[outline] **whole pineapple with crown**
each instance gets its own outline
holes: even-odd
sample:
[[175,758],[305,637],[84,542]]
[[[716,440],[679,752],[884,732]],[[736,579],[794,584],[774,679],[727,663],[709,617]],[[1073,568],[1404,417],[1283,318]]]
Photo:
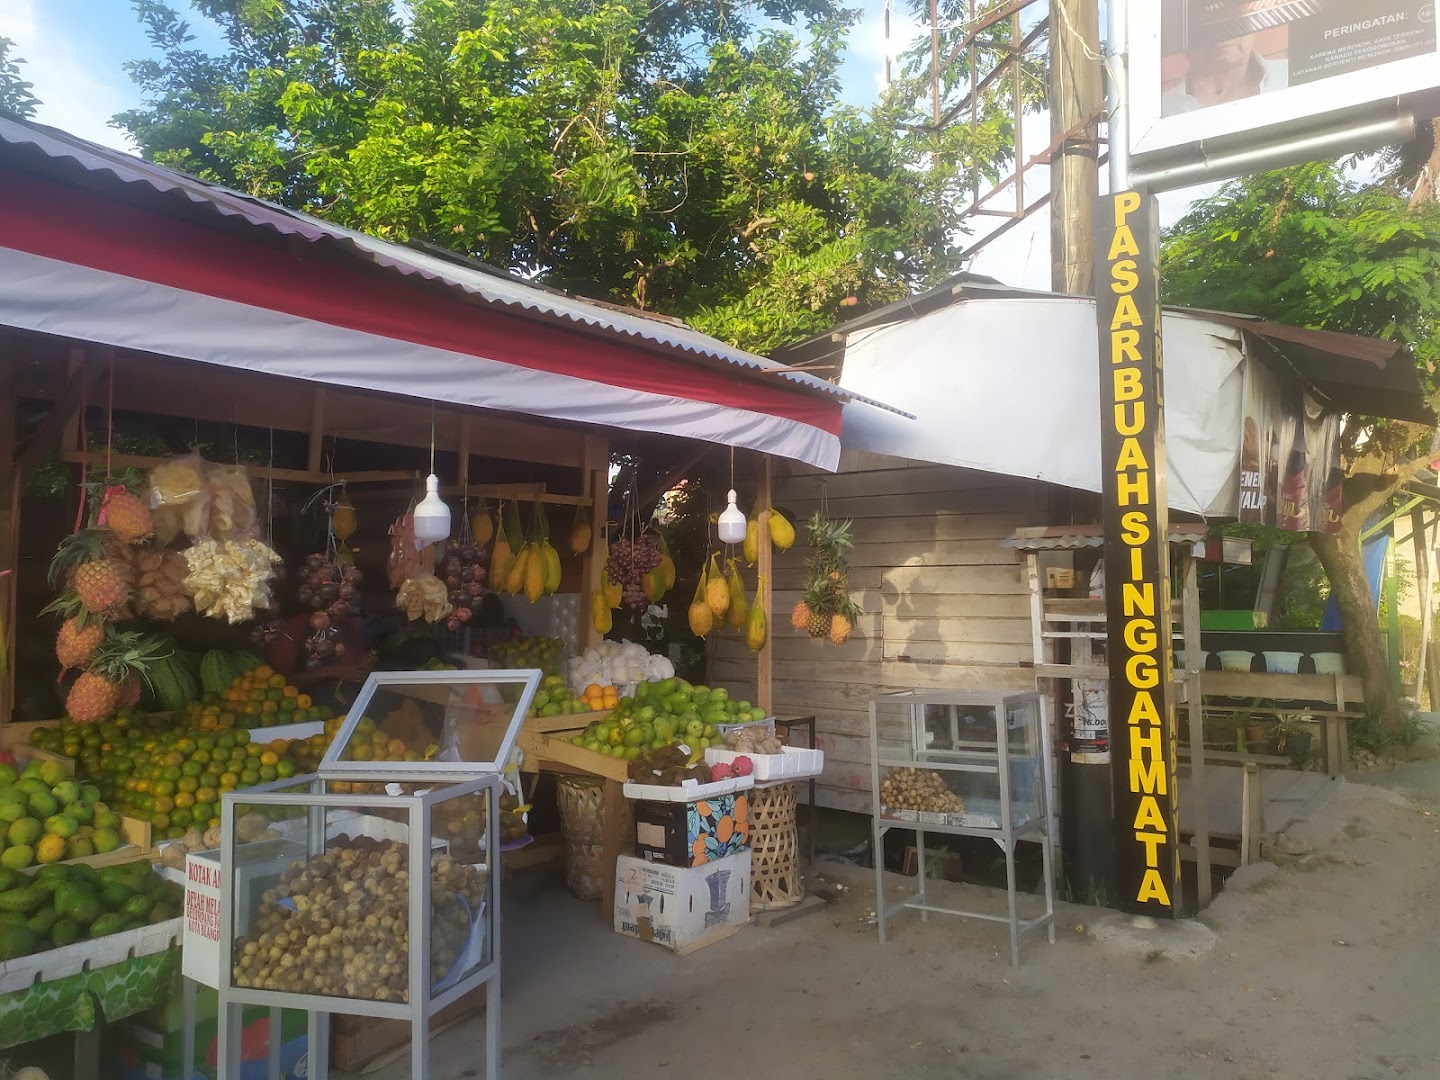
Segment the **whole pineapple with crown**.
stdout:
[[63,670],[87,667],[95,651],[105,638],[105,625],[103,621],[93,616],[76,593],[71,592],[63,595],[44,609],[41,614],[59,614],[65,617],[57,634],[55,654]]
[[[807,524],[808,540],[813,553],[807,559],[807,582],[804,597],[792,615],[792,624],[812,636],[840,646],[848,639],[861,612],[848,593],[847,570],[848,553],[854,548],[850,521],[831,522],[817,511]],[[802,605],[805,609],[803,623],[800,618]]]
[[132,594],[129,566],[118,558],[115,550],[116,534],[110,528],[86,528],[62,541],[51,564],[50,583],[57,588],[68,584],[88,611],[102,619],[117,618],[124,612]]
[[105,640],[94,650],[87,669],[80,674],[67,695],[66,711],[74,723],[85,724],[100,722],[113,715],[132,691],[132,680],[144,680],[149,665],[169,654],[168,646],[159,638],[134,632],[119,632],[112,627],[107,629]]
[[121,484],[109,484],[104,487],[96,520],[98,525],[109,527],[120,542],[127,544],[137,543],[154,536],[155,527],[150,508],[126,486]]

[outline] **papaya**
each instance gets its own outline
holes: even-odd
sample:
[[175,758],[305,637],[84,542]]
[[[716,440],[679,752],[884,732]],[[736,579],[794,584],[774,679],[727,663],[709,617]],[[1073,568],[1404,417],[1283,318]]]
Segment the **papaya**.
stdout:
[[726,614],[730,601],[730,591],[723,575],[720,571],[717,562],[717,554],[712,552],[706,574],[704,599],[715,618],[723,618]]
[[614,610],[620,606],[623,596],[623,590],[621,586],[610,579],[608,575],[603,575],[602,589],[607,607]]
[[775,547],[782,551],[788,550],[793,546],[796,536],[794,526],[778,511],[772,509],[768,521],[768,530],[770,538]]
[[45,891],[31,887],[26,887],[17,889],[12,889],[0,895],[0,911],[7,911],[18,912],[28,915],[33,914],[46,900],[48,895]]
[[581,506],[577,510],[571,529],[570,538],[570,545],[572,553],[578,555],[582,554],[589,549],[593,538],[593,531],[588,508]]
[[597,632],[603,635],[609,633],[613,624],[611,609],[605,590],[601,588],[593,591],[591,597],[591,608],[592,622]]
[[53,908],[42,908],[31,916],[26,925],[38,935],[43,936],[48,935],[54,925],[61,917],[59,912]]
[[[703,569],[697,585],[696,592],[687,614],[689,626],[698,638],[704,639],[713,628],[714,614],[706,599],[706,576]],[[682,709],[688,705],[688,698],[682,703],[678,703]],[[670,706],[670,711],[677,712],[677,708]]]
[[525,589],[527,566],[530,560],[531,552],[530,546],[526,544],[521,546],[509,571],[504,581],[504,590],[511,595],[517,595]]
[[141,893],[130,897],[119,910],[119,913],[131,918],[145,919],[155,905],[157,898]]
[[533,604],[545,593],[546,577],[546,557],[541,546],[533,544],[528,547],[529,555],[526,560],[523,581],[523,591],[528,600]]
[[107,913],[97,918],[90,925],[88,932],[88,937],[95,939],[117,933],[123,929],[127,921],[127,917],[118,913]]
[[73,944],[81,938],[81,929],[72,919],[60,918],[52,927],[50,931],[50,940],[53,947],[60,948]]
[[88,925],[101,916],[101,906],[94,894],[83,886],[70,884],[66,884],[55,892],[55,907],[63,917],[71,918],[82,926]]
[[477,545],[488,545],[495,535],[494,521],[488,508],[488,504],[482,501],[481,505],[474,515],[471,522],[472,538]]
[[738,572],[738,562],[731,558],[728,562],[729,572],[726,579],[729,598],[729,607],[727,613],[727,621],[733,627],[743,632],[746,628],[749,614],[749,607],[743,584]]
[[545,574],[544,590],[547,595],[553,595],[559,588],[562,576],[562,570],[559,552],[546,540],[541,547],[544,554]]
[[29,955],[35,951],[38,944],[37,936],[26,926],[0,925],[0,963]]
[[759,651],[765,644],[767,637],[766,617],[763,600],[764,578],[758,582],[754,602],[750,606],[746,636],[747,645],[754,651]]
[[509,573],[514,560],[514,555],[503,533],[496,537],[492,551],[488,579],[496,590],[504,588],[507,582]]
[[109,911],[121,910],[128,900],[136,895],[137,890],[128,885],[118,882],[105,885],[102,889],[100,895],[101,902],[105,909]]
[[759,524],[757,519],[751,518],[747,523],[746,537],[743,543],[742,550],[747,566],[754,566],[758,559],[759,547]]

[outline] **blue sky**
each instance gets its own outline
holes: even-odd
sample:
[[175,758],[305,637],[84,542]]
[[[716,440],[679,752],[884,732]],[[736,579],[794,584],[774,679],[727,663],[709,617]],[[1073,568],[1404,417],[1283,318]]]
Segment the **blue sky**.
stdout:
[[[43,104],[37,119],[93,141],[122,149],[131,149],[123,133],[108,125],[109,117],[139,103],[138,95],[121,65],[149,54],[149,43],[128,0],[0,0],[0,34],[16,41],[15,53],[26,61],[21,74],[32,82]],[[982,251],[969,269],[995,276],[1012,284],[1043,288],[1049,286],[1048,217],[1042,212],[1023,222]],[[884,0],[857,0],[865,14],[851,34],[843,78],[846,98],[860,106],[872,101],[879,89],[885,46],[882,30]],[[1028,118],[1024,132],[1027,157],[1049,143],[1048,118],[1044,115]],[[217,30],[189,10],[184,0],[174,2],[190,22],[201,47],[222,47]],[[892,50],[903,46],[915,29],[899,11],[892,13]],[[1027,202],[1042,194],[1048,182],[1045,169],[1038,168],[1027,182]],[[1185,204],[1168,199],[1168,220]],[[997,219],[982,219],[980,227],[988,231]],[[1013,197],[999,196],[996,205],[1002,206]]]

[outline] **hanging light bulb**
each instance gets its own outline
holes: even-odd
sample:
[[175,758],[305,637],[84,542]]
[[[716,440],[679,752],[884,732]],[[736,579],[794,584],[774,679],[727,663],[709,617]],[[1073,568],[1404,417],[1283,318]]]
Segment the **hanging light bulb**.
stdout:
[[427,492],[424,498],[413,510],[413,529],[417,547],[423,547],[449,538],[451,527],[451,510],[439,495],[439,478],[433,473],[427,477],[426,484]]
[[737,506],[737,492],[732,488],[728,493],[728,506],[718,517],[718,533],[720,541],[727,544],[742,543],[745,539],[747,524],[745,515]]

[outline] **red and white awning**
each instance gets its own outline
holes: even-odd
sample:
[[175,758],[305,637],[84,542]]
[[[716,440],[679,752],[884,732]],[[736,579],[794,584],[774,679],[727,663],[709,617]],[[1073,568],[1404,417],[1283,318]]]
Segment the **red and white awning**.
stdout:
[[[568,421],[667,434],[747,448],[832,469],[838,464],[842,406],[854,397],[682,328],[556,294],[506,277],[494,283],[507,294],[494,304],[477,272],[449,267],[435,273],[436,260],[258,203],[271,218],[293,218],[298,229],[286,238],[274,224],[224,208],[210,220],[196,214],[193,186],[187,203],[160,200],[151,175],[140,186],[107,161],[105,174],[79,157],[84,186],[15,165],[13,129],[32,130],[13,123],[0,138],[0,325],[146,352],[311,381]],[[106,150],[102,153],[137,171],[196,181]],[[468,296],[427,286],[427,281],[462,287]],[[465,273],[477,276],[481,287],[466,289]]]

